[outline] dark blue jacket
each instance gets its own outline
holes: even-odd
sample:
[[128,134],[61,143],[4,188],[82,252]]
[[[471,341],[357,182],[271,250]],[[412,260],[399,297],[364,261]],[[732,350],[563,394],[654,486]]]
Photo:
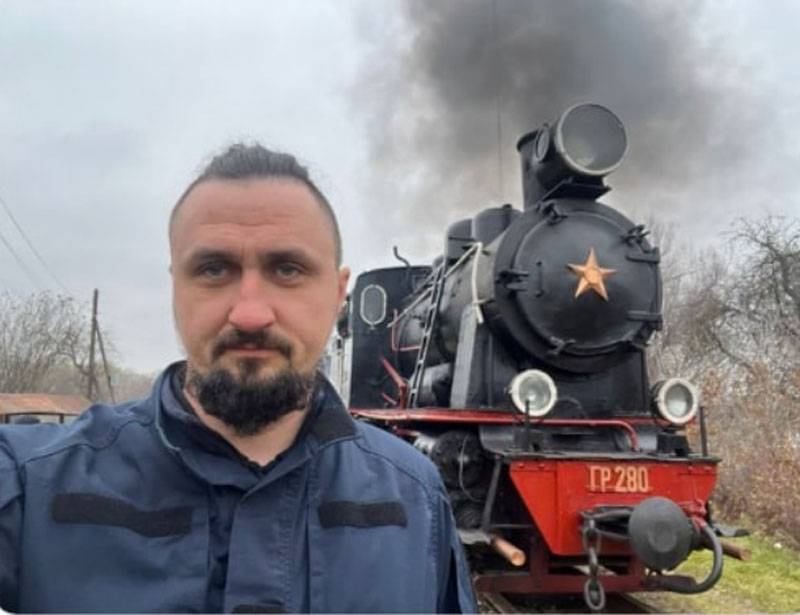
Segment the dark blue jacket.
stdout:
[[94,406],[71,425],[17,425],[0,428],[0,607],[11,611],[106,612],[231,612],[476,611],[476,607],[449,503],[435,466],[406,443],[368,425],[353,421],[328,383],[322,383],[294,446],[264,468],[250,463],[214,433],[204,428],[183,402],[175,380],[179,367],[173,365],[159,378],[149,399],[116,406]]

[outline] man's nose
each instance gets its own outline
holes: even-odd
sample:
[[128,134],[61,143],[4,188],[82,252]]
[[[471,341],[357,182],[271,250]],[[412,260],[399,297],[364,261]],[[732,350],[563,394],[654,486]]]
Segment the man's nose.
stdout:
[[228,321],[232,326],[241,331],[253,331],[262,330],[274,323],[276,319],[271,299],[273,298],[265,282],[259,273],[253,272],[245,272],[242,276],[237,294],[228,317]]

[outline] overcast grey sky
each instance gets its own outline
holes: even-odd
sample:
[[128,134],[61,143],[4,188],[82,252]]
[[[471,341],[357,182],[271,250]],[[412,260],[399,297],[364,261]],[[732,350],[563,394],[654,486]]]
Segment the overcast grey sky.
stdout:
[[[440,248],[443,224],[493,203],[520,202],[514,144],[519,134],[575,102],[593,100],[610,106],[627,124],[630,142],[629,159],[610,181],[615,189],[608,201],[638,215],[657,210],[697,243],[712,242],[737,216],[767,210],[800,216],[800,1],[665,2],[505,2],[438,2],[361,0],[348,2],[62,1],[0,0],[0,196],[56,276],[75,297],[88,300],[94,287],[101,291],[101,321],[114,338],[121,363],[140,370],[153,371],[181,355],[173,333],[165,224],[171,206],[207,156],[234,140],[255,140],[296,153],[310,168],[340,215],[347,261],[357,270],[391,263],[391,245],[416,258],[431,256]],[[0,207],[0,232],[32,271],[25,271],[0,242],[0,288],[21,295],[43,288],[58,289]],[[498,163],[497,111],[501,118],[502,179]]]

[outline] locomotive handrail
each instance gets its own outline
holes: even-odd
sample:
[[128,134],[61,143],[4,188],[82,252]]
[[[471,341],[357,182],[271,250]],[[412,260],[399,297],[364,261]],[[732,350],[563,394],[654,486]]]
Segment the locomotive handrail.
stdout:
[[[392,327],[396,324],[433,291],[433,285],[431,287],[421,292],[414,301],[413,301],[389,323],[387,323],[387,327]],[[444,280],[448,277],[459,267],[465,262],[472,253],[482,248],[482,242],[476,242],[470,246],[460,258],[448,269],[444,272]]]
[[399,405],[404,406],[406,402],[408,391],[408,384],[404,378],[400,375],[392,365],[385,357],[381,357],[381,363],[386,370],[389,376],[395,384],[398,390],[398,400],[394,401]]
[[394,317],[394,319],[387,323],[386,327],[394,327],[400,320],[402,318],[415,307],[432,292],[432,287],[429,287],[421,292],[405,309]]
[[[522,415],[515,415],[489,411],[463,409],[441,408],[403,408],[381,409],[351,408],[353,413],[369,418],[393,421],[429,421],[463,423],[522,424],[523,419]],[[593,427],[615,427],[626,431],[633,452],[640,452],[641,450],[637,434],[633,426],[625,420],[619,419],[549,419],[545,418],[532,421],[531,425],[578,427],[584,426]]]
[[[418,351],[420,347],[420,344],[401,347],[398,346],[396,338],[396,328],[392,326],[390,329],[390,347],[393,352],[403,352]],[[396,319],[397,317],[397,311],[395,308],[394,313]]]
[[620,419],[541,419],[533,422],[534,425],[571,426],[583,426],[598,427],[602,426],[611,427],[618,427],[624,430],[627,434],[630,441],[632,451],[637,452],[641,450],[636,432],[632,425],[625,421]]
[[477,273],[479,256],[482,252],[483,246],[482,242],[476,242],[475,246],[476,256],[474,264],[471,273],[471,280],[470,280],[472,299],[472,306],[475,308],[477,324],[483,324],[484,320],[484,317],[480,306],[482,302],[478,296],[478,284]]

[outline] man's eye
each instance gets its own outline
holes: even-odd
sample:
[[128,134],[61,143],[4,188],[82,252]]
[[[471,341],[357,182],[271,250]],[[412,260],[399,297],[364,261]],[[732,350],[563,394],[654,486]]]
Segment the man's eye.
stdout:
[[224,277],[229,271],[229,266],[224,263],[217,262],[215,263],[209,263],[202,266],[199,270],[200,275],[209,279],[218,279]]
[[275,272],[280,279],[285,280],[294,280],[302,274],[302,268],[294,263],[280,263],[275,268]]

